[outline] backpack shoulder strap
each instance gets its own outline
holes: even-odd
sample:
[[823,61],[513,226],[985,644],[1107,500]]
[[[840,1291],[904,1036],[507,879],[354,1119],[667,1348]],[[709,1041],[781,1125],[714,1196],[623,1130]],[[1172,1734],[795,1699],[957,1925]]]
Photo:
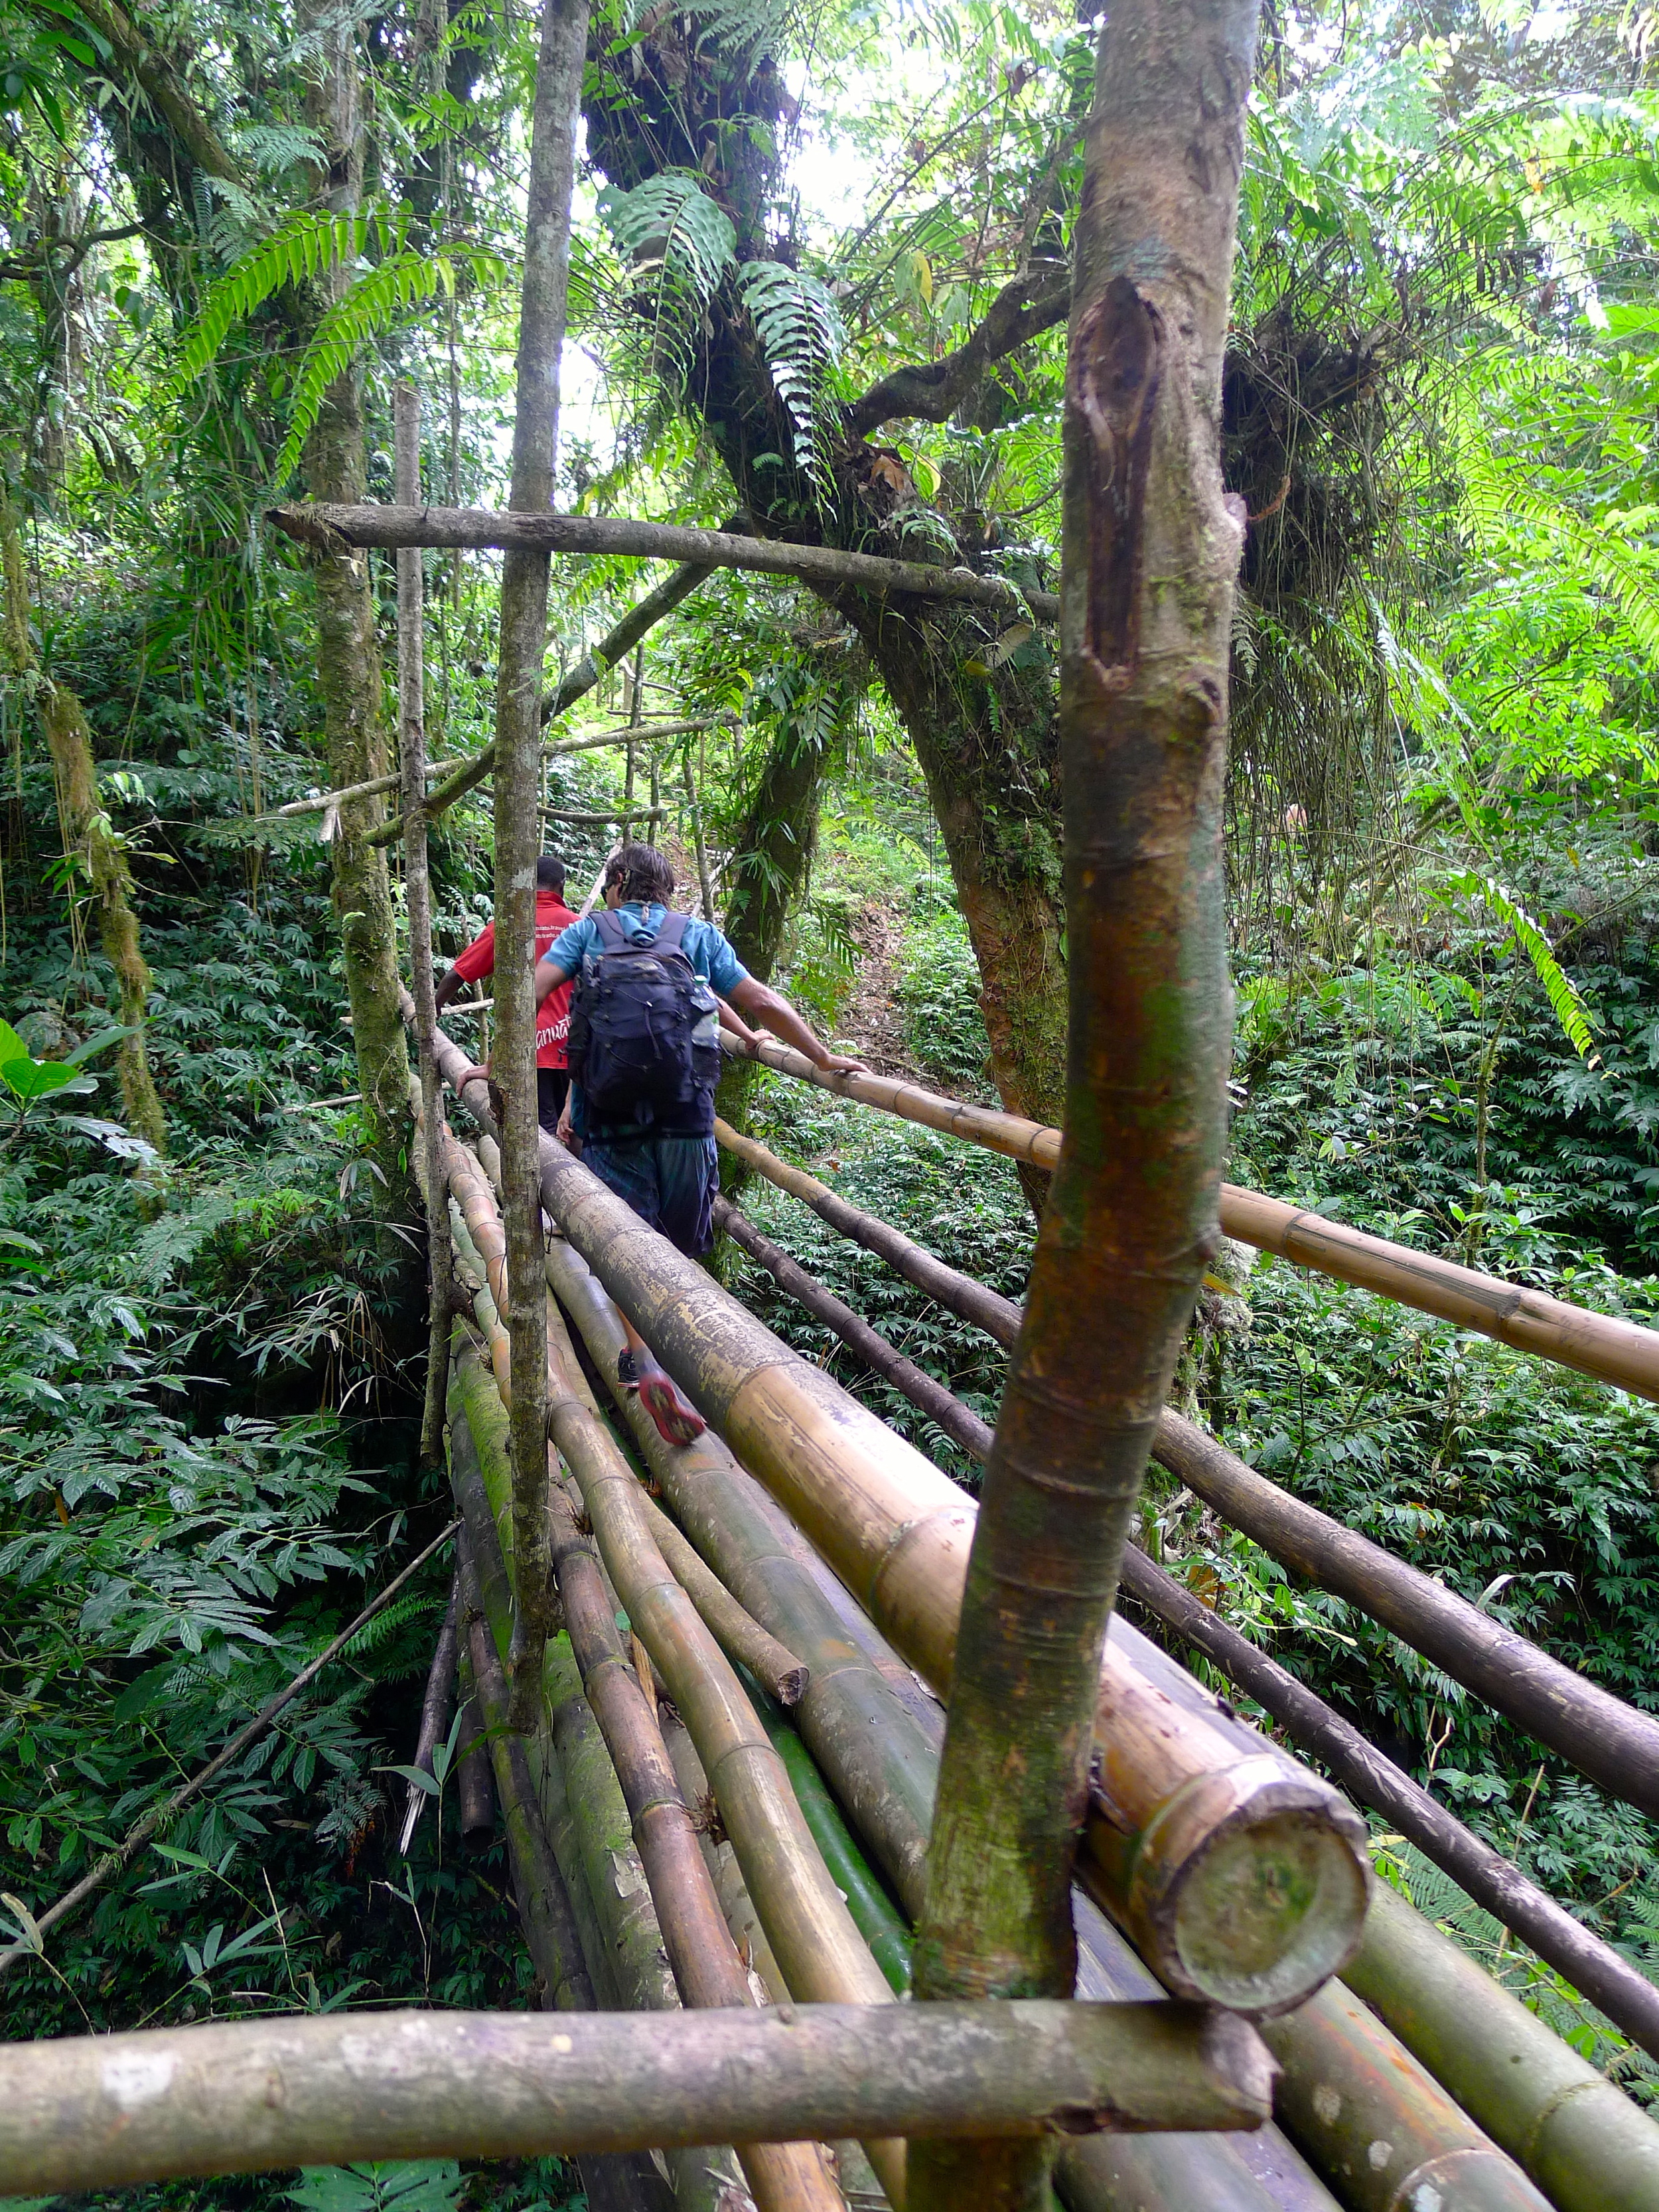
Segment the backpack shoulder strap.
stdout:
[[667,951],[683,952],[683,939],[689,917],[680,912],[665,912],[653,942],[655,946]]
[[595,908],[592,917],[600,940],[601,953],[623,949],[628,942],[621,921],[613,909],[602,907]]

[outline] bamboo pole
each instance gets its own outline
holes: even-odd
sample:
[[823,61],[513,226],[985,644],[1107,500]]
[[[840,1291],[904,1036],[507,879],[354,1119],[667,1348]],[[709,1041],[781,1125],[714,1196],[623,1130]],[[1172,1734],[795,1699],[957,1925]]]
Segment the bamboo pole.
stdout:
[[[753,2001],[657,1729],[640,1683],[623,1656],[614,1613],[594,1556],[580,1536],[557,1484],[550,1483],[548,1502],[560,1596],[584,1689],[617,1773],[680,1995],[687,2006],[702,2008],[749,2005]],[[833,2191],[814,2143],[803,2141],[740,2147],[743,2171],[762,2212],[834,2212]],[[464,1353],[455,1369],[459,1404],[482,1462],[488,1448],[473,1408],[487,1403],[488,1378],[475,1359]],[[477,1543],[486,1545],[484,1531],[468,1520]]]
[[[350,800],[402,789],[402,771],[339,789],[318,793],[282,805],[259,819],[277,820],[328,811]],[[543,762],[579,752],[612,747],[627,742],[631,732],[624,727],[542,744],[538,755]],[[701,718],[685,721],[671,721],[649,726],[642,734],[655,739],[702,731],[715,725],[716,718]],[[482,753],[465,758],[423,763],[424,777],[440,777],[473,769],[484,757]],[[494,768],[494,746],[489,749],[488,768]],[[400,552],[398,557],[400,564],[406,554]]]
[[1262,2035],[1281,2066],[1274,2106],[1282,2123],[1321,2169],[1333,2177],[1352,2212],[1547,2212],[1547,2201],[1527,2175],[1459,2108],[1453,2100],[1340,1982],[1332,1982],[1294,2016],[1262,2025]]
[[1297,1573],[1357,1605],[1547,1747],[1559,1753],[1610,1795],[1659,1817],[1659,1717],[1638,1711],[1565,1665],[1451,1590],[1268,1481],[1190,1423],[1168,1415],[1160,1426],[1157,1455],[1196,1495]]
[[[711,1430],[684,1450],[668,1447],[618,1384],[611,1389],[667,1498],[721,1572],[777,1634],[811,1660],[813,1676],[795,1717],[811,1749],[913,1917],[921,1904],[938,1750],[863,1644],[880,1644],[879,1633],[842,1593],[839,1609],[826,1593],[824,1569],[773,1500]],[[1075,2143],[1062,2154],[1059,2176],[1063,2197],[1080,2212],[1334,2212],[1333,2202],[1276,2129],[1255,2137],[1110,2136]],[[623,1340],[619,1317],[597,1279],[562,1237],[550,1242],[550,1280],[583,1333],[598,1370],[609,1380]],[[1159,1985],[1120,1935],[1083,1905],[1094,1926],[1084,1962],[1091,1976],[1082,1995],[1128,1999],[1159,1994]],[[720,1892],[735,1930],[755,1942],[762,1973],[763,1936],[752,1916],[738,1879],[733,1895]]]
[[[537,1802],[569,1899],[591,1983],[601,2009],[678,2011],[679,2001],[641,1863],[629,1832],[629,1817],[620,1785],[584,1694],[568,1634],[550,1638],[543,1662],[547,1733],[522,1740],[532,1775],[540,1771]],[[481,1608],[498,1655],[510,1646],[512,1593],[500,1542],[504,1525],[510,1542],[511,1510],[497,1520],[491,1507],[468,1418],[461,1416],[451,1426],[452,1474],[470,1526],[479,1533],[471,1556]],[[730,2148],[702,2146],[669,2149],[667,2156],[678,2212],[726,2212],[720,2191],[742,2187],[740,2171]],[[499,1401],[483,1410],[475,1396],[469,1418],[476,1422],[486,1410],[500,1416],[491,1431],[494,1463],[507,1465],[507,1416]],[[655,2175],[643,2172],[621,2179],[647,2195]]]
[[490,1739],[489,1747],[526,1942],[540,1978],[544,2007],[562,2011],[594,2011],[598,2005],[587,1970],[571,1899],[546,1834],[531,1775],[523,1735],[507,1729],[508,1693],[498,1650],[484,1614],[463,1529],[462,1573],[468,1642],[477,1694]]
[[341,547],[457,546],[471,550],[673,560],[709,569],[724,567],[878,592],[894,592],[984,606],[1007,616],[1053,621],[1058,614],[1058,599],[958,567],[949,568],[842,550],[634,520],[520,511],[515,489],[514,507],[504,512],[396,505],[302,503],[269,509],[268,520],[298,541],[333,550]]
[[[423,1699],[413,1764],[428,1777],[434,1776],[436,1747],[447,1738],[455,1705],[458,1653],[459,1570],[452,1581],[447,1611],[432,1659]],[[398,1845],[401,1854],[407,1856],[413,1834],[430,1793],[412,1782],[409,1784],[404,1820]]]
[[[441,1084],[434,1059],[433,1037],[436,1024],[430,883],[424,798],[427,775],[423,684],[424,623],[423,580],[420,552],[410,549],[397,554],[399,771],[404,799],[405,893],[415,1007],[419,1088],[425,1120],[419,1176],[428,1234],[428,1342],[420,1446],[421,1462],[429,1469],[441,1466],[447,1358],[448,1218],[441,1164]],[[418,501],[420,484],[420,399],[416,388],[402,380],[394,388],[395,465],[398,496]]]
[[730,1660],[748,1668],[768,1694],[786,1708],[798,1705],[808,1686],[811,1670],[757,1621],[724,1585],[681,1532],[647,1495],[641,1494],[640,1507],[650,1532],[670,1571]]
[[795,1716],[815,1759],[836,1778],[837,1789],[912,1916],[920,1907],[933,1803],[934,1753],[890,1682],[848,1633],[846,1622],[800,1553],[805,1547],[771,1497],[738,1464],[722,1439],[711,1429],[685,1449],[667,1445],[635,1399],[611,1382],[625,1338],[615,1306],[586,1264],[562,1237],[549,1243],[550,1279],[574,1319],[653,1475],[696,1545],[755,1617],[809,1665],[809,1680]]
[[[1642,1396],[1659,1401],[1659,1331],[1587,1310],[1399,1244],[1246,1188],[1223,1182],[1219,1200],[1220,1229],[1229,1237],[1492,1338],[1519,1352],[1553,1362]],[[766,1038],[751,1046],[722,1031],[721,1049],[734,1056],[757,1059],[774,1069],[1033,1166],[1052,1169],[1059,1158],[1060,1131],[1010,1114],[960,1103],[913,1085],[866,1073],[826,1073],[789,1048]]]
[[1659,2125],[1457,1946],[1449,1942],[1386,1886],[1379,1885],[1369,1917],[1366,1942],[1345,1974],[1346,1982],[1413,2051],[1464,2109],[1529,2173],[1560,2212],[1650,2212],[1659,2202]]
[[456,1773],[459,1826],[463,1843],[475,1850],[486,1847],[494,1840],[496,1806],[490,1759],[477,1693],[470,1644],[463,1640],[458,1650],[458,1673],[462,1722],[459,1737]]
[[1018,1304],[953,1268],[882,1218],[853,1205],[803,1170],[781,1159],[767,1147],[717,1118],[714,1131],[720,1144],[750,1170],[807,1205],[830,1225],[884,1260],[911,1283],[1011,1350],[1016,1341],[1023,1315]]
[[0,2056],[0,2167],[13,2189],[59,2192],[183,2176],[408,2157],[521,2158],[740,2137],[844,2135],[878,2126],[976,2134],[1086,2130],[1101,2125],[1249,2127],[1264,2113],[1270,2077],[1257,2041],[1241,2022],[1170,2004],[1105,2005],[1034,2002],[1009,2004],[736,2008],[675,2016],[615,2014],[532,2015],[425,2011],[292,2017],[7,2045]]
[[[543,1152],[543,1205],[738,1455],[767,1484],[913,1666],[942,1692],[950,1683],[973,1501],[827,1377],[785,1347],[693,1262],[677,1254],[571,1156],[549,1139]],[[1139,1838],[1133,1893],[1121,1902],[1176,1990],[1250,2009],[1291,2004],[1337,1968],[1358,1942],[1369,1875],[1362,1824],[1324,1783],[1241,1759],[1232,1743],[1146,1684],[1109,1650],[1102,1675],[1102,1710],[1127,1747],[1123,1758],[1108,1754],[1093,1795],[1093,1813],[1126,1838]],[[1240,1931],[1236,1907],[1201,1876],[1213,1851],[1267,1918],[1252,1920],[1248,1967],[1235,1978],[1225,1967]],[[443,1063],[476,1118],[487,1124],[488,1097],[453,1046]],[[1182,1792],[1182,1818],[1158,1818]]]
[[[539,702],[546,641],[550,564],[548,550],[518,544],[508,551],[502,568],[495,729],[495,1031],[491,1067],[501,1103],[507,1298],[496,1297],[514,1350],[516,1375],[512,1400],[515,1595],[512,1722],[522,1732],[532,1726],[545,1640],[555,1626],[544,1514],[546,1398],[543,1346],[545,1297],[538,1194],[537,1005],[533,985],[539,821]],[[514,507],[541,514],[552,507],[562,347],[565,333],[574,149],[588,19],[588,0],[544,0],[532,123],[510,495]]]
[[783,1291],[844,1341],[866,1367],[892,1386],[966,1451],[984,1464],[990,1458],[994,1430],[938,1380],[896,1350],[890,1342],[768,1237],[730,1200],[717,1195],[713,1208],[714,1224],[766,1270]]
[[0,1949],[0,1976],[21,1960],[40,1954],[40,1937],[67,1917],[115,1875],[124,1870],[148,1841],[167,1826],[222,1773],[267,1731],[277,1717],[337,1657],[457,1531],[453,1521],[313,1660],[281,1690],[194,1775],[162,1803],[135,1822],[117,1848],[104,1854],[71,1888],[39,1915],[31,1917],[26,1939]]
[[[1614,1796],[1650,1814],[1659,1813],[1659,1720],[1624,1703],[1429,1577],[1280,1489],[1191,1422],[1166,1408],[1160,1413],[1152,1454],[1225,1520],[1308,1579],[1354,1603]],[[886,1224],[853,1206],[752,1141],[729,1133],[732,1151],[756,1171],[811,1205],[828,1222],[890,1261],[921,1288],[1006,1346],[1015,1342],[1021,1317],[1018,1306],[951,1268]],[[975,1449],[966,1408],[941,1409],[938,1384],[915,1396],[908,1385],[919,1372],[781,1253],[781,1272],[752,1240],[746,1246],[791,1294],[842,1334],[860,1356],[970,1451]]]

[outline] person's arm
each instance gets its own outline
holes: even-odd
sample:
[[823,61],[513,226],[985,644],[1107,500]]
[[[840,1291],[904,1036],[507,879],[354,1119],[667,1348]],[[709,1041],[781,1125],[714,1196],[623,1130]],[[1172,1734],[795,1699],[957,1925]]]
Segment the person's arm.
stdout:
[[753,1048],[759,1041],[757,1033],[748,1025],[737,1012],[726,997],[715,994],[720,1013],[722,1027],[747,1046]]
[[545,999],[562,984],[568,981],[574,970],[560,966],[550,955],[544,957],[537,964],[534,979],[535,999],[538,1008]]
[[453,966],[437,983],[434,991],[435,1007],[440,1012],[459,995],[467,979],[462,976],[459,966]]
[[726,995],[741,1013],[754,1019],[783,1042],[797,1048],[823,1073],[864,1072],[864,1063],[854,1058],[830,1052],[809,1024],[781,995],[751,975],[745,975]]

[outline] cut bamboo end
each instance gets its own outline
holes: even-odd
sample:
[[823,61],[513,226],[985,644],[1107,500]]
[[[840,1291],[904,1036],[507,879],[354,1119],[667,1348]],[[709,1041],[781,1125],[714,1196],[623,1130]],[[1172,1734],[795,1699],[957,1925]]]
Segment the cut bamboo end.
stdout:
[[1360,1947],[1370,1893],[1364,1824],[1355,1814],[1348,1825],[1334,1817],[1328,1792],[1312,1778],[1297,1777],[1275,1757],[1265,1755],[1194,1776],[1164,1802],[1133,1843],[1121,1842],[1106,1820],[1090,1823],[1085,1864],[1109,1876],[1089,1884],[1173,1993],[1262,2018],[1293,2007],[1346,1966]]

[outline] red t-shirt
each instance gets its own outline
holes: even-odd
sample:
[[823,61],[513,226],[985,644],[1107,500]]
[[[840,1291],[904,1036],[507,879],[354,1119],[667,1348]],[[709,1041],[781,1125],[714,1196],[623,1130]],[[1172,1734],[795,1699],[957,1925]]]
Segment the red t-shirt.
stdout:
[[[574,981],[559,986],[544,1000],[538,1010],[536,1064],[538,1068],[562,1069],[567,1067],[569,1012]],[[535,958],[540,960],[556,936],[577,919],[556,893],[538,890],[536,903]],[[453,971],[465,982],[475,983],[493,975],[495,964],[495,930],[493,921],[456,959]]]

